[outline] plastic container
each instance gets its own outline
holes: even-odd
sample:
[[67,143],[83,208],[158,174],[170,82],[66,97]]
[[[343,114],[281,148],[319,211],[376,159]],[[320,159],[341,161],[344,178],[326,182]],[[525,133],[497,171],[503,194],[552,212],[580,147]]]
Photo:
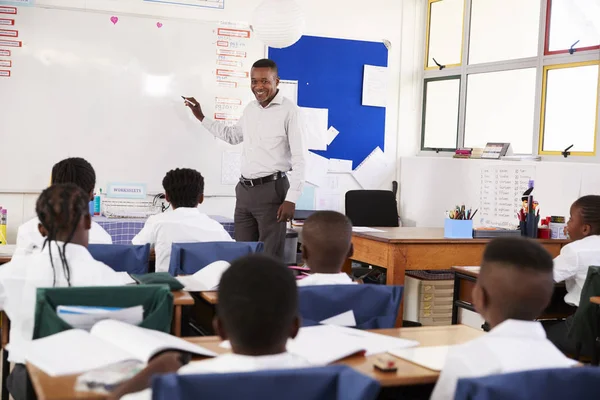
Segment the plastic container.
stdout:
[[463,239],[473,239],[473,220],[458,220],[446,218],[444,225],[444,238]]

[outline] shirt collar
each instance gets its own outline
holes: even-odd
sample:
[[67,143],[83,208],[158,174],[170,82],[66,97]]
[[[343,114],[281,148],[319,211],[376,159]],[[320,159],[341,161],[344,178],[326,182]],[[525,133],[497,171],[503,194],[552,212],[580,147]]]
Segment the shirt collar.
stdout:
[[[70,256],[77,257],[91,257],[91,255],[86,247],[76,244],[72,243],[68,243],[65,248],[65,253]],[[50,251],[50,246],[52,246],[53,254],[58,254],[56,252],[59,247],[62,252],[64,242],[60,241],[53,241],[46,243],[43,248],[42,253],[48,254]]]
[[516,337],[532,339],[546,339],[546,333],[541,323],[536,321],[528,321],[509,319],[498,325],[490,331],[488,335],[507,337]]
[[267,106],[268,107],[262,107],[262,106],[257,100],[256,102],[257,106],[262,109],[267,109],[271,107],[273,105],[281,105],[284,99],[284,97],[280,89],[275,96]]

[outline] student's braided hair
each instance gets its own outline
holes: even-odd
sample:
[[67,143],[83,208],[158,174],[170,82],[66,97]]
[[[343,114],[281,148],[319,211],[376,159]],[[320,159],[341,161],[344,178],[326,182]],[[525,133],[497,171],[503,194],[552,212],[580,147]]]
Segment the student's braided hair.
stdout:
[[573,206],[579,209],[584,223],[590,225],[592,235],[600,235],[600,195],[587,195],[580,198],[574,202]]
[[74,157],[65,159],[54,165],[52,169],[51,184],[72,183],[80,187],[89,195],[94,189],[96,181],[96,174],[91,164],[83,158]]
[[185,168],[181,169],[177,168],[168,172],[164,178],[162,183],[170,202],[174,208],[183,207],[197,207],[199,198],[204,193],[204,179],[198,171]]
[[48,233],[43,246],[48,245],[49,249],[50,259],[53,270],[53,287],[56,283],[56,272],[52,254],[52,241],[57,241],[57,238],[60,233],[66,233],[67,237],[64,242],[62,249],[58,247],[59,256],[61,260],[63,271],[69,287],[71,286],[70,279],[70,271],[65,252],[66,245],[71,241],[75,233],[77,227],[82,217],[89,214],[89,193],[84,192],[80,187],[72,183],[55,184],[44,190],[38,199],[36,205],[36,212],[41,224],[45,228]]

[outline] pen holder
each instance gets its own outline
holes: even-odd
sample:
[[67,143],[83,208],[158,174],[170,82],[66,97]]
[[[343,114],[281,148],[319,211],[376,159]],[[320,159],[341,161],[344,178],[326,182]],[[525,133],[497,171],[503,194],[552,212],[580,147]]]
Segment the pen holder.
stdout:
[[534,215],[532,212],[526,215],[526,220],[519,223],[519,227],[521,232],[521,236],[532,238],[538,238],[538,232],[539,216]]
[[444,238],[465,239],[469,239],[473,238],[473,220],[465,220],[445,219],[444,228]]

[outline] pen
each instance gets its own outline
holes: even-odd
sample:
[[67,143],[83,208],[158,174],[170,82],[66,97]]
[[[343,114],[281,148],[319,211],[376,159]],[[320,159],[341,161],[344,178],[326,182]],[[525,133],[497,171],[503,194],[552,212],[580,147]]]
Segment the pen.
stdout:
[[191,105],[191,106],[195,107],[198,105],[194,103],[183,96],[181,96],[183,100]]
[[477,212],[478,210],[478,209],[476,209],[470,217],[471,221]]

